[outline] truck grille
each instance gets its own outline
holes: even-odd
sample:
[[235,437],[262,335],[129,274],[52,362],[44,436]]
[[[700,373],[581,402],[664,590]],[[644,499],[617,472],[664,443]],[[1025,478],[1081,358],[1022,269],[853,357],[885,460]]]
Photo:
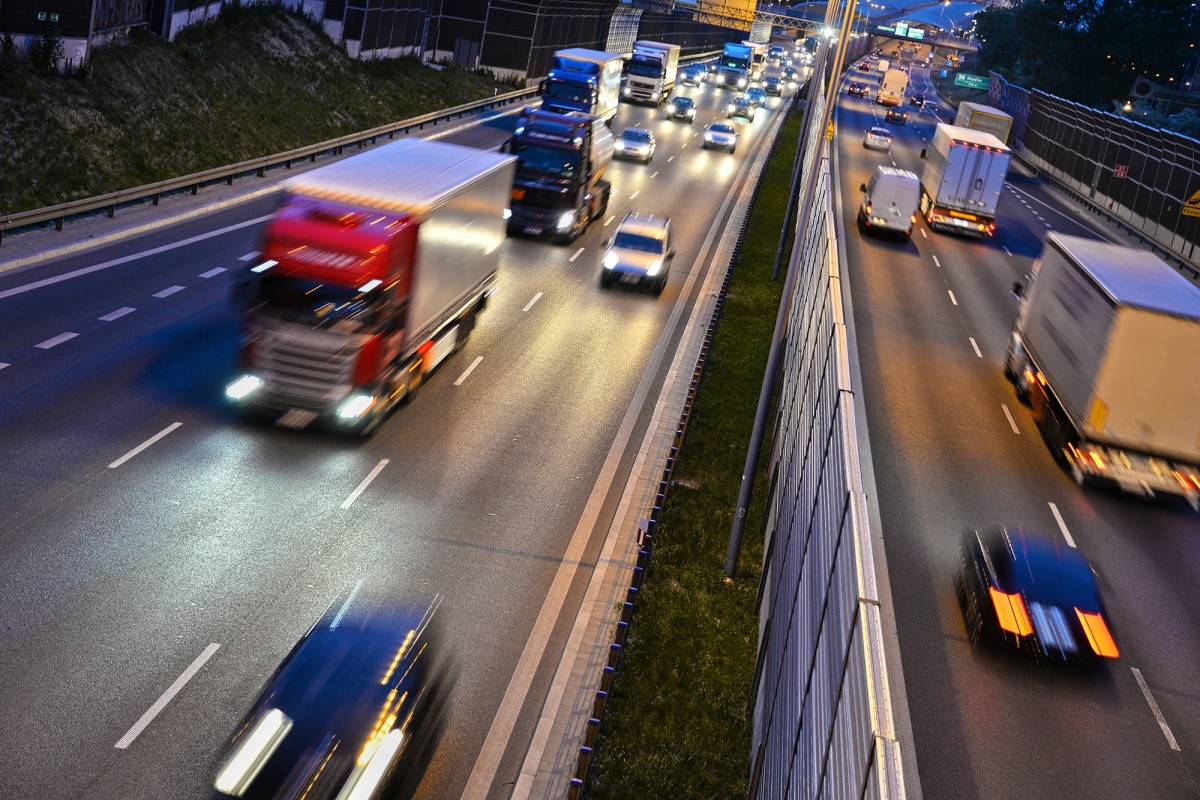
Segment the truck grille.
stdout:
[[256,344],[256,357],[267,391],[262,399],[269,405],[287,408],[304,408],[322,411],[331,410],[350,392],[355,361],[365,336],[346,335],[268,320],[264,322],[260,338]]

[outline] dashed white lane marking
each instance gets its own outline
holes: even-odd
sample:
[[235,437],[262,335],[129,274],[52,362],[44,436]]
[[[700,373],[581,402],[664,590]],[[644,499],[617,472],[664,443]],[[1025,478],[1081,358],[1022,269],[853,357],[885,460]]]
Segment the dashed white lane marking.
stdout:
[[458,386],[462,384],[465,380],[484,358],[481,356],[477,356],[474,360],[459,377],[459,378],[455,380],[453,385]]
[[689,143],[685,142],[681,145],[681,149],[684,148],[686,148],[688,144]]
[[36,348],[46,350],[50,349],[79,335],[74,332],[65,332],[35,345]]
[[353,491],[341,505],[340,509],[348,509],[385,467],[391,460],[385,458],[380,461],[372,470],[360,483],[357,488]]
[[659,173],[660,172],[656,171],[649,176],[650,178],[651,179],[656,178]]
[[1020,431],[1009,409],[1006,404],[1002,404],[1003,411],[1014,433],[1020,436]]
[[952,290],[948,290],[949,296],[953,305],[957,306],[958,304],[957,300]]
[[636,198],[640,192],[636,190],[631,194],[630,198],[631,200]]
[[115,745],[116,749],[126,749],[169,703],[173,698],[207,662],[220,646],[218,643],[211,643],[167,689]]
[[1162,713],[1152,695],[1139,669],[1135,668],[1131,669],[1153,714],[1169,744],[1172,750],[1180,751],[1180,748]]
[[199,277],[205,279],[209,279],[226,271],[225,267],[217,267],[200,274]]
[[156,298],[162,299],[184,290],[184,286],[174,285],[152,295]]
[[1070,547],[1075,548],[1077,547],[1055,503],[1051,502],[1048,505],[1064,538]]
[[255,259],[258,255],[258,251],[254,251],[244,255],[239,258],[239,261],[246,262]]
[[669,156],[667,160],[669,164],[669,162],[673,161],[674,157],[675,156]]
[[584,247],[579,247],[575,253],[569,258],[569,262],[573,262],[583,253],[585,249]]
[[923,238],[928,238],[926,233],[924,229],[919,229],[921,234]]
[[2,362],[0,362],[0,370],[7,368],[12,365],[10,363]]
[[538,301],[544,294],[538,291],[522,310],[527,313]]
[[604,225],[606,227],[612,222],[615,220],[615,215],[611,215],[605,220]]
[[969,340],[973,349],[977,356],[977,357],[982,358],[982,354],[976,342],[973,337],[969,337]]
[[120,318],[128,314],[132,313],[137,309],[130,307],[123,307],[98,318],[102,321],[110,322]]
[[173,423],[163,430],[156,434],[121,457],[108,465],[108,468],[113,469],[120,466],[178,428],[183,424],[177,421]]
[[932,259],[935,265],[939,268],[941,267],[940,261],[936,255],[932,255]]

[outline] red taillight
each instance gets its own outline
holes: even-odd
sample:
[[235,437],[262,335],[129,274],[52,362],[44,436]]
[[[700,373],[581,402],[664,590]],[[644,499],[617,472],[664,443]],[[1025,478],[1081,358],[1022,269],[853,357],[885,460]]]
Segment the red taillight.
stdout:
[[1088,641],[1094,653],[1105,658],[1119,658],[1119,650],[1102,614],[1084,612],[1077,608],[1075,610]]
[[989,591],[996,613],[999,624],[1003,630],[1021,636],[1031,635],[1033,629],[1020,593],[1007,594],[989,586]]
[[379,333],[367,340],[359,352],[355,367],[353,378],[354,386],[364,386],[372,384],[378,379],[383,345],[383,334]]

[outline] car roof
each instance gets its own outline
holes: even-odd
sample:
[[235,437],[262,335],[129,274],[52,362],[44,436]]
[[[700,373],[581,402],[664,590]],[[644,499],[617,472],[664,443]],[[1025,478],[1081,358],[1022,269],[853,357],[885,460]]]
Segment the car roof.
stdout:
[[1022,593],[1026,600],[1061,606],[1073,606],[1087,612],[1099,612],[1102,606],[1094,575],[1088,563],[1079,551],[1050,536],[1017,528],[999,530],[984,537],[989,553],[1005,591]]
[[635,126],[628,126],[621,133],[622,138],[627,134],[631,134],[635,136],[648,137],[653,136],[649,130]]
[[679,103],[677,102],[683,101],[694,104],[694,100],[689,96],[680,95],[673,98],[673,102]]
[[884,135],[891,139],[892,135],[888,129],[876,126],[870,129],[869,133],[876,135]]
[[736,132],[736,128],[727,123],[720,122],[709,123],[708,128],[717,130],[721,132]]
[[620,224],[617,230],[659,239],[664,238],[669,219],[662,216],[640,212],[630,212]]

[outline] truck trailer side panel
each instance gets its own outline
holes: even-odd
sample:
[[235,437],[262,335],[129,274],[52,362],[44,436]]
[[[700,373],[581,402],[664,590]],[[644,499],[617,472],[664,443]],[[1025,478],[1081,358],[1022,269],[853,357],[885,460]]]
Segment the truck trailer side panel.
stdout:
[[1010,134],[1013,121],[1012,117],[1002,110],[986,105],[969,102],[962,102],[959,107],[954,123],[957,126],[990,133],[1002,142],[1007,143]]

